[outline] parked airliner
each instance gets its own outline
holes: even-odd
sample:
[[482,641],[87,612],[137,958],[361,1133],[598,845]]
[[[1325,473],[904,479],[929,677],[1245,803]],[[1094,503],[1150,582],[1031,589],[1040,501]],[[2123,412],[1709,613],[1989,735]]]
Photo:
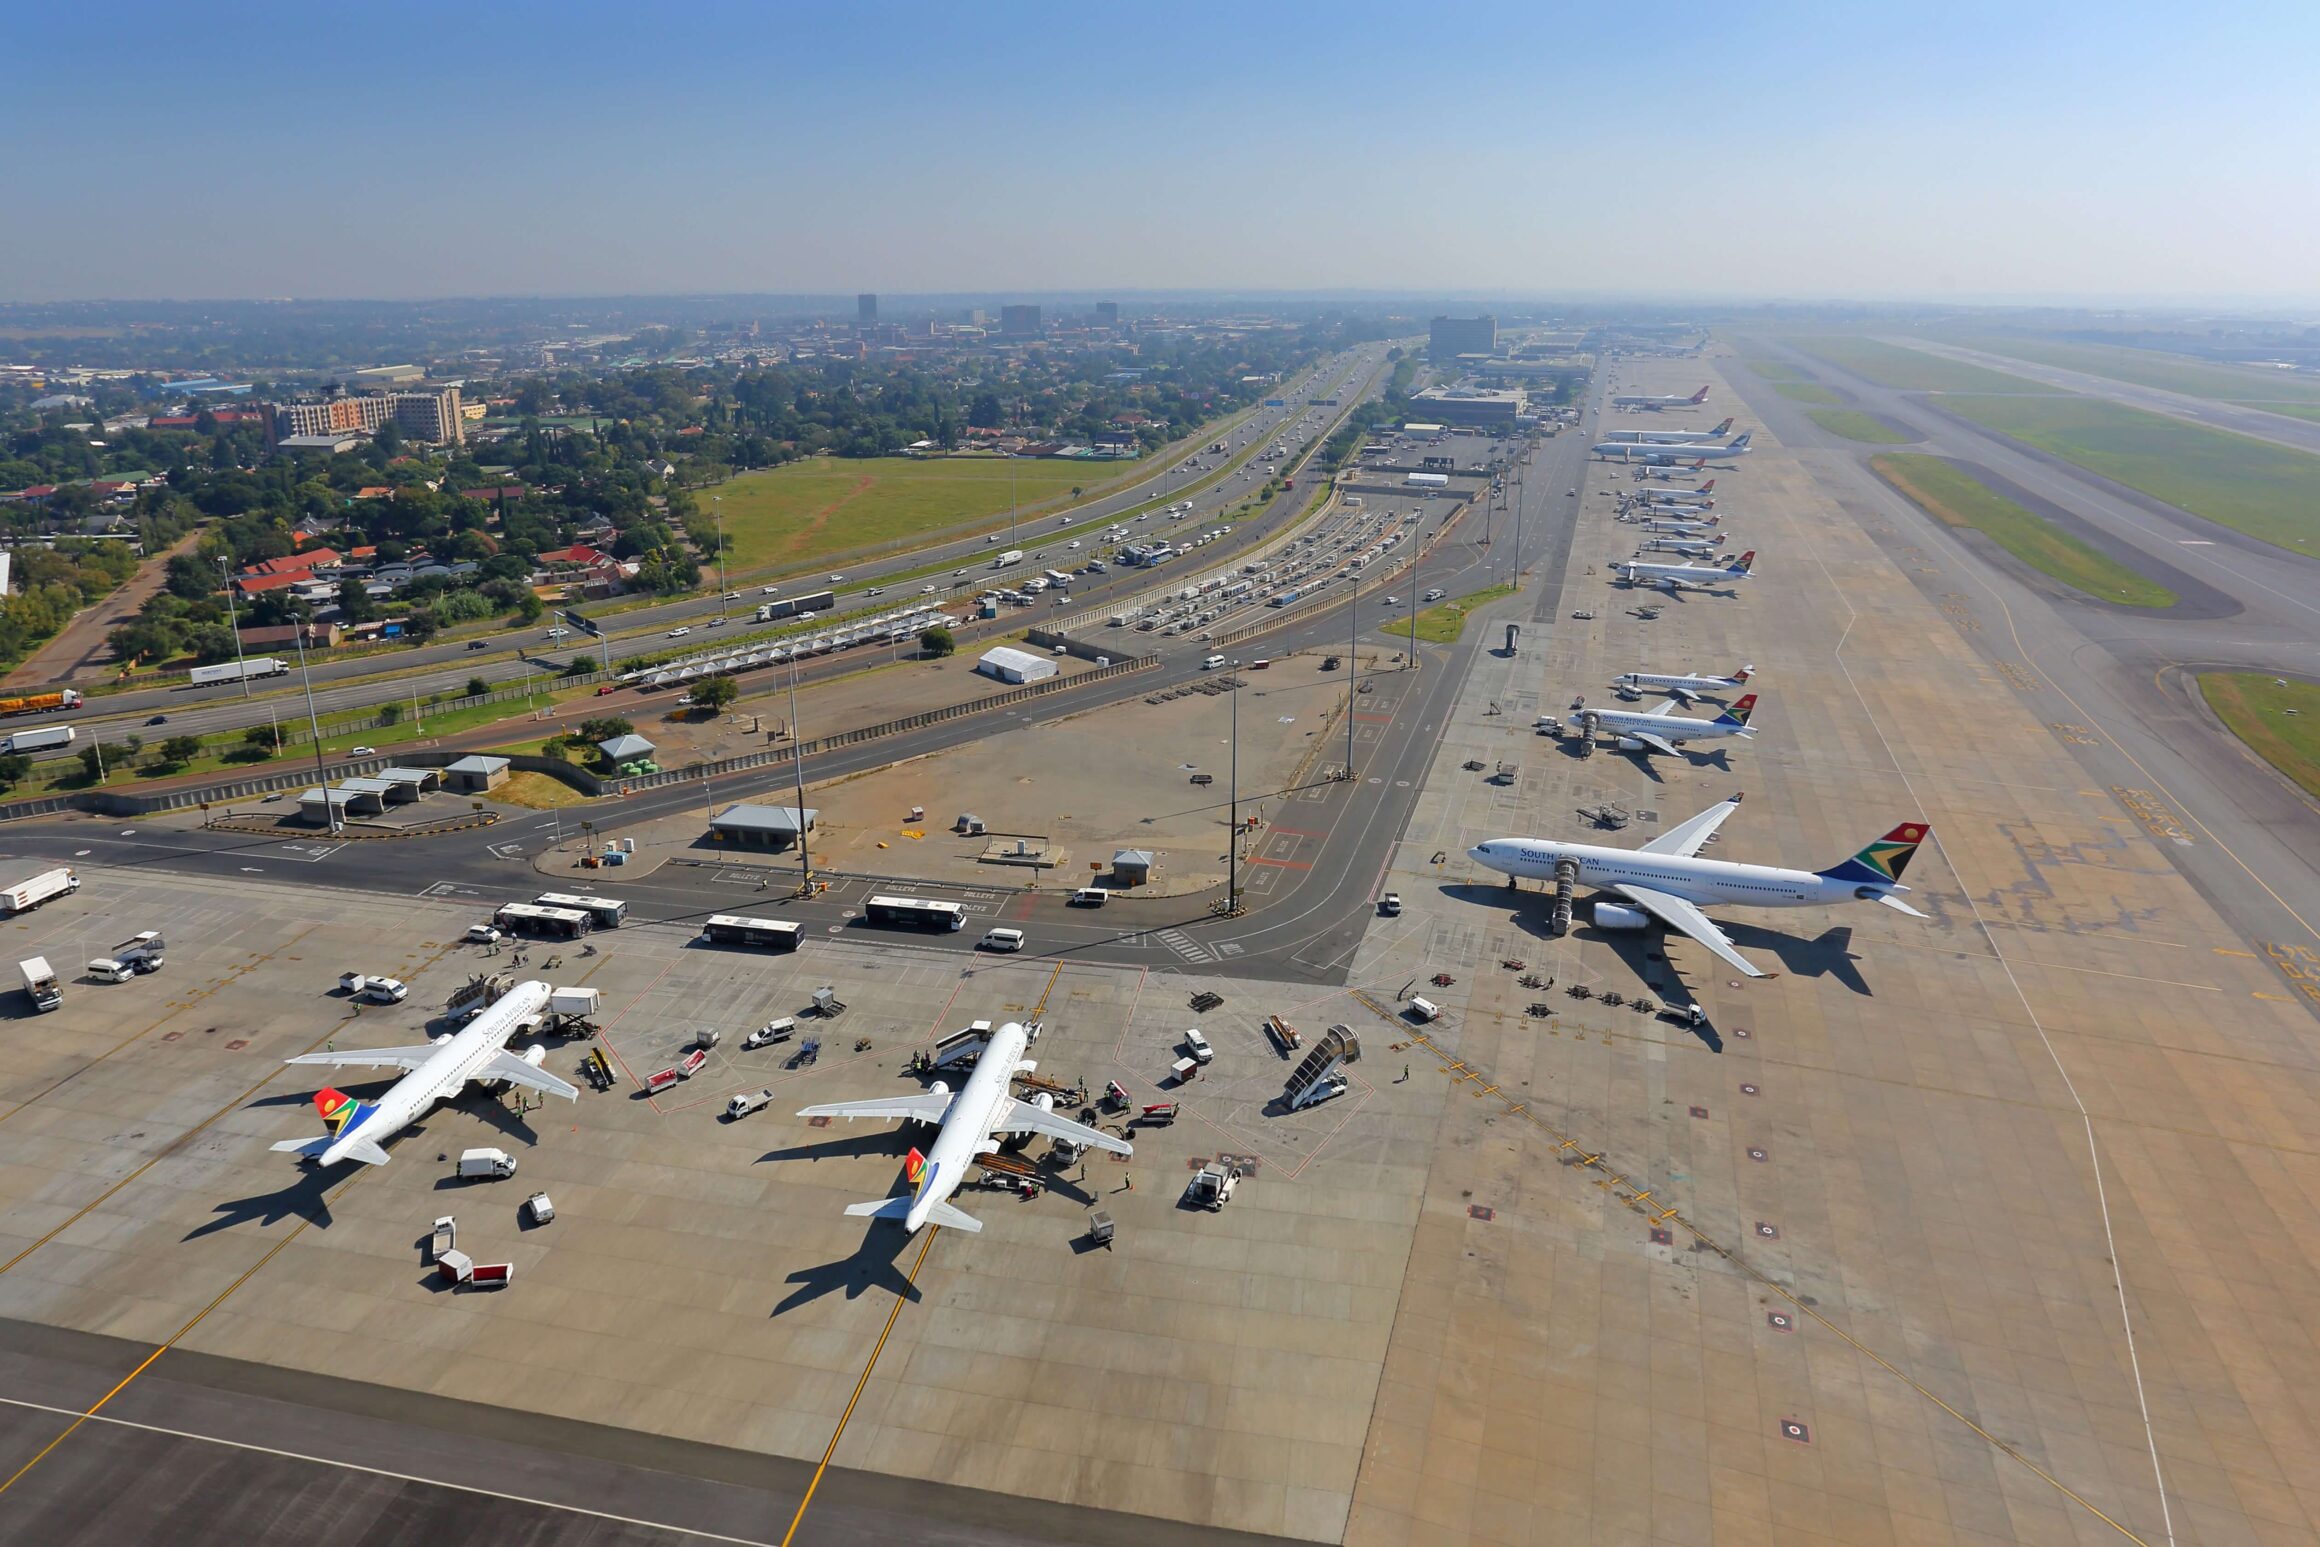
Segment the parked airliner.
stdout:
[[1628,561],[1617,566],[1620,578],[1631,585],[1645,585],[1674,590],[1689,587],[1710,588],[1750,578],[1756,550],[1748,550],[1729,566],[1676,565]]
[[1705,401],[1711,388],[1704,385],[1691,395],[1626,395],[1612,397],[1612,406],[1616,408],[1651,410],[1697,406]]

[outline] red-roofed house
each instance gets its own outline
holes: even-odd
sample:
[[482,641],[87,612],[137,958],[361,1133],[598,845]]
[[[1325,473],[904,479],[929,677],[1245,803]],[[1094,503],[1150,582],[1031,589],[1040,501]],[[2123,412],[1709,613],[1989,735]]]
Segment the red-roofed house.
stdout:
[[309,572],[299,571],[279,574],[238,576],[234,582],[236,591],[245,598],[251,596],[307,583],[313,578]]
[[359,500],[367,500],[390,497],[393,492],[392,486],[362,486],[352,498]]
[[545,567],[551,569],[574,568],[589,568],[605,562],[610,556],[586,544],[576,543],[567,548],[544,552],[539,557],[539,562]]
[[515,483],[459,491],[466,498],[487,501],[493,501],[501,498],[516,499],[523,497],[527,491],[524,485]]

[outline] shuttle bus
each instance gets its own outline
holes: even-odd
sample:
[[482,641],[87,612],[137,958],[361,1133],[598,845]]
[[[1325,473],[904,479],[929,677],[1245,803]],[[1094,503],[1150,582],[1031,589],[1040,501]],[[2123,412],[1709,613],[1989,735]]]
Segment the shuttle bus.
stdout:
[[955,931],[964,928],[966,911],[960,904],[896,896],[870,896],[865,905],[865,921],[874,925]]
[[623,901],[600,897],[566,894],[544,893],[534,899],[535,904],[548,908],[580,911],[589,915],[595,928],[616,928],[625,920],[627,904]]
[[703,938],[717,944],[760,946],[783,952],[795,952],[802,940],[802,926],[791,922],[731,915],[713,915],[706,920],[702,930]]
[[496,912],[495,921],[502,928],[511,932],[558,938],[577,938],[588,933],[594,925],[591,915],[584,910],[517,903],[503,906]]

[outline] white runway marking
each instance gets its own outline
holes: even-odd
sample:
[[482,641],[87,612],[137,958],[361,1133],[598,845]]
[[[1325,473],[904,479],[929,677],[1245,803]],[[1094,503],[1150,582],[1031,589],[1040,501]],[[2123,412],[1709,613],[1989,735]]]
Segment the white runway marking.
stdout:
[[774,1543],[704,1531],[554,1501],[492,1490],[324,1457],[127,1420],[102,1413],[87,1415],[80,1410],[2,1397],[4,1405],[103,1424],[353,1472],[395,1481],[446,1489],[610,1522],[663,1531],[705,1541],[736,1544],[740,1547],[775,1547]]

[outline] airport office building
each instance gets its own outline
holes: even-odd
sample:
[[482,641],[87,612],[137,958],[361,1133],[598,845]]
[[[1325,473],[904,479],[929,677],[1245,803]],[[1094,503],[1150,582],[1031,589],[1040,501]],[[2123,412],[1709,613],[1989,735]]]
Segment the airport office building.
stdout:
[[1470,318],[1439,316],[1430,319],[1429,358],[1436,363],[1450,362],[1462,355],[1492,356],[1496,350],[1495,317],[1489,314]]

